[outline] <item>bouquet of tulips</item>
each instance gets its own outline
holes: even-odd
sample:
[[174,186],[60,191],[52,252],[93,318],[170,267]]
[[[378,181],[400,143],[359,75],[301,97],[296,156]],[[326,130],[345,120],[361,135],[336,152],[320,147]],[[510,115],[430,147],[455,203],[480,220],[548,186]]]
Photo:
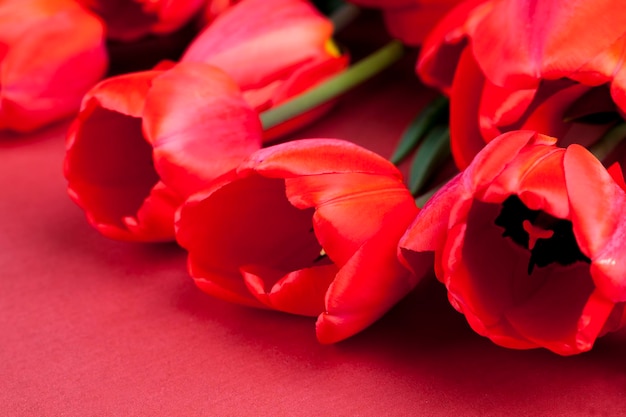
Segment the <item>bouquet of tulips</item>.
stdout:
[[[626,325],[626,201],[626,184],[623,176],[626,98],[626,16],[616,0],[368,0],[338,1],[275,0],[0,0],[0,128],[26,133],[69,117],[64,172],[70,197],[83,209],[90,224],[107,238],[139,242],[175,241],[188,252],[188,271],[200,291],[242,305],[316,317],[316,336],[321,343],[335,343],[356,334],[380,318],[423,280],[434,276],[447,288],[449,301],[475,331],[502,346],[520,349],[543,347],[563,356],[591,350],[596,338]],[[383,137],[379,140],[398,144],[390,160],[343,138],[300,138],[297,130],[332,112],[344,93],[394,64],[405,53],[415,56],[415,78],[440,94],[417,115],[401,137]],[[362,13],[381,14],[391,42],[359,59],[335,39]],[[408,176],[397,166],[412,157]]]

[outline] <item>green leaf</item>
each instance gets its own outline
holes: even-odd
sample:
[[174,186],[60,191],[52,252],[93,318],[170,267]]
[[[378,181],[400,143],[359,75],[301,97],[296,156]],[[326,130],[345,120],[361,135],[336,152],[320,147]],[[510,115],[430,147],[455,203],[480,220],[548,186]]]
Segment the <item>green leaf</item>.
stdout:
[[448,100],[445,96],[440,96],[427,105],[413,120],[404,131],[394,152],[390,159],[391,163],[398,164],[418,146],[421,141],[433,126],[437,124],[446,123],[448,118]]
[[448,126],[438,125],[430,129],[417,151],[410,170],[409,181],[409,188],[413,196],[419,195],[436,170],[450,155],[450,141],[449,130]]

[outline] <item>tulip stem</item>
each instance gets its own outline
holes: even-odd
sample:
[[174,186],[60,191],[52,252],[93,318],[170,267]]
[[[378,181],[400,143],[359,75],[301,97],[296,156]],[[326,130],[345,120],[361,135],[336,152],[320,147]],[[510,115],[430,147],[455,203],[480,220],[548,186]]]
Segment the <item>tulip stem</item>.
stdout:
[[404,48],[399,41],[392,41],[388,44],[343,72],[329,79],[320,85],[301,94],[278,106],[261,113],[260,117],[264,130],[268,129],[304,113],[337,97],[376,75],[396,62],[403,54]]

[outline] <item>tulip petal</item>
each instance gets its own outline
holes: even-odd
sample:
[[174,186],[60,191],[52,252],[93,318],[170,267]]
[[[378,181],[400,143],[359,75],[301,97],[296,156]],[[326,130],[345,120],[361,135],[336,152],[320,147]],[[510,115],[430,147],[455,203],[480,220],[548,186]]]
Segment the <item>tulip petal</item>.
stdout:
[[466,38],[473,30],[473,26],[481,19],[483,14],[491,7],[489,0],[471,0],[462,2],[449,12],[437,25],[426,38],[423,43],[418,60],[417,71],[420,77],[425,83],[438,88],[445,92],[449,92],[459,65],[460,57],[466,46]]
[[[283,77],[286,70],[326,53],[323,46],[332,34],[332,24],[326,19],[308,2],[301,0],[247,0],[236,5],[220,16],[200,34],[188,48],[182,59],[183,62],[205,62],[221,68],[231,76],[243,90],[260,87]],[[303,47],[316,44],[317,48]],[[249,62],[255,63],[252,67]]]
[[[41,1],[2,3],[0,10],[0,101],[0,128],[7,128],[22,132],[31,131],[51,122],[70,116],[78,110],[83,95],[103,76],[107,66],[107,57],[103,42],[103,28],[99,20],[72,2],[64,1],[45,2]],[[13,22],[20,22],[23,32],[16,30]]]
[[[479,114],[478,120],[482,137],[488,141],[498,136],[504,128],[514,124],[519,120],[529,107],[535,97],[537,89],[510,89],[498,86],[486,80],[481,94]],[[534,130],[531,127],[527,130]]]
[[406,224],[412,220],[418,210],[405,186],[394,178],[371,174],[355,173],[339,173],[291,178],[286,180],[287,195],[291,203],[300,208],[315,207],[314,224],[316,235],[330,258],[341,267],[347,262],[364,242],[376,234],[385,220],[379,213],[386,213],[400,205],[406,208],[406,214],[396,220],[403,222],[406,217]]
[[450,93],[451,97],[460,97],[460,100],[450,100],[450,128],[451,152],[457,167],[463,169],[470,165],[473,158],[485,145],[485,141],[482,137],[477,122],[478,118],[482,92],[485,80],[469,50],[465,50],[461,55]]
[[[270,268],[285,271],[295,271],[312,265],[321,249],[312,230],[312,210],[301,210],[292,206],[285,197],[284,182],[278,179],[268,179],[255,175],[244,178],[219,180],[205,191],[193,195],[185,202],[177,214],[176,235],[179,244],[189,251],[190,272],[196,281],[202,283],[204,288],[210,286],[211,294],[221,297],[228,296],[227,301],[246,300],[245,304],[250,305],[250,300],[254,299],[254,306],[259,304],[241,279],[240,268],[247,265],[264,265]],[[226,293],[216,291],[215,288],[227,289]],[[274,280],[269,285],[274,285]]]
[[[602,336],[610,332],[616,331],[620,329],[626,325],[626,306],[625,302],[615,303],[613,309],[610,314],[605,324],[601,330],[598,336]],[[602,302],[606,301],[606,298],[602,296]],[[591,296],[597,296],[597,292],[593,292],[595,293]]]
[[513,304],[522,300],[538,286],[542,283],[542,279],[530,279],[527,273],[527,268],[530,257],[530,252],[522,248],[511,240],[502,236],[503,229],[495,225],[495,220],[501,209],[501,205],[482,203],[475,200],[467,216],[466,223],[460,223],[450,228],[443,255],[445,276],[444,283],[465,314],[480,317],[481,326],[486,329],[502,326],[504,312]]
[[595,284],[605,297],[613,301],[626,301],[626,264],[621,260],[626,259],[626,248],[623,244],[626,233],[626,222],[622,221],[626,206],[626,194],[594,156],[581,146],[573,145],[566,150],[564,161],[566,185],[570,199],[574,234],[582,252],[592,260],[591,269]]
[[458,174],[431,197],[417,216],[400,241],[400,246],[403,250],[403,254],[407,251],[419,252],[434,251],[444,245],[447,234],[447,230],[450,219],[450,210],[456,208],[455,203],[464,200],[469,191],[464,188],[465,184],[462,181],[462,174]]
[[268,265],[288,271],[300,269],[311,264],[319,254],[321,249],[312,230],[312,209],[302,210],[293,207],[285,197],[284,182],[278,179],[269,179],[258,176],[250,176],[211,188],[190,198],[182,207],[177,220],[177,235],[179,242],[193,254],[198,254],[198,262],[206,268],[211,268],[220,271],[234,271],[238,273],[241,266],[248,265]]
[[566,150],[564,159],[565,177],[567,189],[572,207],[572,220],[574,224],[574,232],[583,252],[591,257],[601,251],[617,228],[624,209],[624,193],[615,182],[599,161],[588,151],[577,145],[572,145]]
[[[262,266],[253,265],[242,268],[242,274],[249,291],[261,302],[273,309],[289,313],[307,316],[317,316],[323,312],[325,295],[331,282],[335,279],[337,272],[337,267],[332,264],[308,268],[306,268],[290,272],[286,274],[282,271]],[[272,289],[267,292],[268,286]],[[276,283],[271,285],[272,281]]]
[[[503,134],[486,145],[484,149],[474,158],[471,164],[463,174],[468,188],[477,193],[481,200],[485,201],[502,202],[502,195],[510,194],[511,190],[505,181],[494,182],[505,170],[509,164],[528,144],[544,141],[546,137],[537,134],[531,131],[514,131]],[[554,143],[555,139],[550,138],[546,143]]]
[[619,64],[613,74],[613,78],[611,83],[610,90],[611,95],[615,103],[623,113],[626,113],[626,66],[623,62],[626,57],[621,57],[621,60]]
[[[356,334],[377,320],[418,284],[415,276],[400,264],[396,256],[398,233],[397,226],[387,227],[383,226],[378,234],[366,242],[340,270],[327,292],[325,312],[319,316],[316,325],[317,338],[322,343],[334,343]],[[393,224],[392,212],[385,222]]]
[[[553,146],[536,144],[520,151],[493,182],[483,197],[483,201],[501,201],[509,195],[516,194],[530,210],[542,210],[558,218],[569,219],[569,203],[563,170],[563,160],[564,150]],[[487,174],[482,178],[488,178]],[[506,155],[502,153],[500,157]]]
[[[539,269],[546,269],[540,273],[547,275],[544,282],[528,299],[507,311],[506,316],[513,327],[530,340],[553,351],[562,355],[574,354],[591,348],[591,343],[579,339],[578,334],[579,319],[593,290],[593,285],[587,264],[579,262],[569,266],[554,264]],[[597,329],[598,333],[613,307],[611,302],[608,311],[594,312],[593,320],[597,320],[601,324]],[[594,341],[597,334],[589,339]]]
[[525,267],[530,256],[523,249],[502,238],[502,230],[495,227],[493,220],[499,208],[495,205],[475,202],[470,212],[477,221],[456,224],[449,229],[449,237],[441,251],[435,265],[439,279],[447,286],[449,301],[454,308],[463,314],[473,330],[502,346],[519,349],[536,347],[513,328],[504,317],[505,309],[518,299],[524,299],[541,281],[528,279]]
[[284,102],[309,89],[330,77],[343,71],[348,66],[348,57],[344,55],[343,56],[330,60],[322,58],[316,58],[289,73],[287,78],[283,80],[274,82],[264,89],[243,91],[247,102],[259,112],[270,108]]
[[[239,166],[238,171],[243,172],[254,170],[268,177],[280,177],[287,178],[308,175],[338,173],[353,173],[357,172],[391,176],[401,180],[402,176],[399,170],[385,159],[372,152],[347,141],[335,139],[305,139],[286,143],[258,150]],[[314,159],[311,155],[315,155]]]
[[[614,12],[615,2],[608,0],[601,0],[590,2],[583,0],[569,1],[566,8],[559,1],[537,1],[513,0],[504,2],[494,2],[494,7],[478,26],[474,34],[472,46],[475,55],[488,79],[500,86],[516,86],[520,88],[531,88],[536,86],[540,77],[555,79],[566,77],[575,72],[593,57],[610,48],[623,34],[623,29],[626,25],[626,14]],[[502,32],[502,22],[507,22],[507,30]],[[590,22],[595,22],[592,30],[588,30]]]
[[[152,149],[142,136],[140,119],[102,108],[95,99],[91,99],[70,130],[64,168],[70,194],[74,201],[86,211],[90,223],[107,236],[120,239],[133,240],[154,237],[159,240],[173,237],[173,228],[168,226],[169,233],[165,237],[161,231],[147,232],[139,219],[149,219],[151,223],[158,218],[171,225],[174,211],[176,207],[169,192],[153,191],[153,187],[160,181],[154,168],[152,158]],[[132,235],[128,230],[129,223],[123,220],[137,215],[138,224],[130,224],[134,230],[144,230],[146,234]],[[142,208],[146,201],[149,197],[148,205]],[[111,130],[117,133],[111,135]]]
[[557,218],[565,219],[569,219],[569,204],[567,192],[565,186],[565,180],[563,170],[563,152],[558,149],[534,161],[536,165],[526,171],[526,174],[521,180],[518,187],[518,195],[524,204],[531,210],[541,210]]
[[[538,131],[543,134],[559,138],[561,147],[568,145],[562,140],[572,126],[572,122],[565,122],[566,114],[572,104],[582,97],[590,89],[583,85],[575,84],[553,91],[548,91],[546,94],[542,88],[540,88],[534,104],[529,111],[529,115],[523,120],[520,128]],[[586,138],[577,137],[572,140],[580,141]]]
[[179,65],[155,78],[146,98],[143,123],[146,136],[154,147],[155,166],[163,182],[185,196],[201,189],[211,180],[233,168],[249,155],[260,147],[262,134],[257,114],[245,103],[233,81],[219,69],[199,63],[187,63]]
[[[342,54],[331,39],[333,30],[331,21],[320,14],[312,4],[305,0],[249,0],[238,3],[214,20],[191,44],[182,58],[182,62],[202,62],[219,67],[231,76],[240,87],[247,102],[258,112],[264,111],[318,84],[327,78],[344,70],[348,64],[348,54]],[[327,102],[267,130],[263,139],[267,142],[298,128],[328,111],[334,102]]]
[[595,86],[610,82],[615,75],[622,70],[624,64],[624,60],[626,56],[626,36],[622,35],[614,44],[600,52],[600,54],[594,57],[580,68],[577,69],[575,73],[570,74],[569,77],[585,85]]
[[154,79],[165,72],[161,70],[155,70],[153,71],[144,71],[117,76],[109,78],[99,83],[87,93],[83,102],[82,109],[88,106],[91,101],[97,101],[98,105],[105,109],[111,110],[131,117],[141,118],[144,111],[145,101]]
[[433,195],[419,212],[400,239],[397,250],[399,259],[405,266],[413,271],[416,276],[424,276],[430,269],[434,259],[429,252],[435,252],[434,262],[435,274],[439,279],[443,279],[443,272],[441,268],[441,253],[438,249],[444,246],[447,237],[449,222],[453,219],[468,206],[469,201],[464,198],[469,193],[464,188],[461,174],[458,174]]
[[[270,91],[256,90],[249,90],[244,92],[244,96],[247,102],[259,112],[280,104],[318,85],[330,77],[345,70],[349,62],[347,54],[335,59],[315,59],[292,72],[287,79],[281,82],[275,82],[270,85]],[[263,132],[263,142],[267,143],[316,119],[327,112],[336,104],[336,100],[331,100],[323,104],[268,129]]]
[[127,229],[139,240],[157,241],[162,240],[164,241],[171,240],[174,233],[173,228],[175,213],[181,202],[180,196],[169,188],[160,181],[151,189],[149,196],[144,199],[143,203],[135,215],[123,217],[123,222]]
[[260,302],[250,294],[240,277],[236,276],[232,276],[222,273],[213,273],[202,270],[199,271],[198,267],[194,264],[190,263],[189,268],[189,272],[194,280],[195,285],[205,293],[221,300],[250,307],[263,308],[269,308],[264,303]]
[[607,299],[597,289],[592,292],[589,298],[578,321],[578,332],[576,340],[578,351],[583,351],[590,350],[596,338],[604,333],[617,330],[624,324],[623,309],[623,305],[618,305]]

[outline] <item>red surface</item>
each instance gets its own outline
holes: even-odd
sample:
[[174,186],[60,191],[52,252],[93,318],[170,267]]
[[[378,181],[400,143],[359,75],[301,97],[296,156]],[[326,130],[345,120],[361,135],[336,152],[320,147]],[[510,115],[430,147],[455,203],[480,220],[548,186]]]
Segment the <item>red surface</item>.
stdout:
[[[626,331],[600,338],[592,352],[565,359],[543,350],[517,351],[501,348],[472,332],[461,316],[449,306],[442,285],[432,281],[421,286],[379,322],[355,337],[333,346],[320,345],[315,341],[313,319],[245,308],[213,299],[198,291],[185,271],[185,253],[174,245],[125,244],[103,238],[88,226],[82,212],[67,198],[62,171],[64,124],[33,135],[0,139],[0,416],[410,416],[616,416],[626,414]],[[349,139],[388,153],[403,127],[432,94],[416,84],[409,62],[351,94],[323,121],[297,135],[303,137],[328,136]]]

